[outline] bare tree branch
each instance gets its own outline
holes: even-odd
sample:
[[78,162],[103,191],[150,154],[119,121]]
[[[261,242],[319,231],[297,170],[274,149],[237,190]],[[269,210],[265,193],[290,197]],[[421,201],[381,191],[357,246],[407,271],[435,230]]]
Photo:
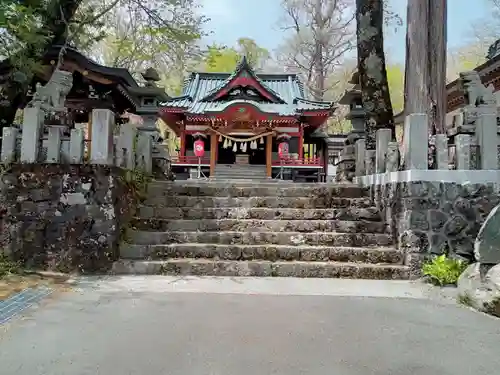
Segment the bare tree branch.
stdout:
[[340,65],[345,54],[352,50],[355,45],[355,25],[354,0],[283,0],[282,4],[284,17],[281,23],[282,30],[290,32],[280,50],[281,59],[287,66],[296,68],[303,76],[309,90],[317,100],[322,99],[327,91],[332,88],[331,83],[327,83],[327,77]]

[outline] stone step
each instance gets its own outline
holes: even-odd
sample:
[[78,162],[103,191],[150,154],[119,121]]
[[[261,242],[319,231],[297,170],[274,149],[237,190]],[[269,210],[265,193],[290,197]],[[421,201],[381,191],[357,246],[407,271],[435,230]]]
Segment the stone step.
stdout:
[[264,172],[265,174],[266,169],[265,165],[240,164],[238,165],[216,165],[215,167],[215,171],[218,172],[231,172],[236,171],[234,172],[243,171],[247,171]]
[[381,217],[377,209],[372,207],[368,208],[358,208],[354,207],[319,209],[272,208],[207,208],[171,207],[162,207],[140,206],[138,210],[137,216],[143,219],[150,219],[154,218],[163,219],[247,219],[274,220],[356,220],[360,219],[365,220],[380,221]]
[[216,170],[265,170],[267,165],[263,164],[232,164],[226,165],[216,164],[215,167]]
[[268,181],[270,180],[265,176],[261,176],[255,177],[251,179],[248,178],[248,175],[239,177],[225,176],[220,176],[214,175],[216,176],[210,177],[210,181],[213,182],[227,183],[244,182],[250,182],[255,185],[256,184],[263,182],[268,183],[268,182],[277,181],[275,180]]
[[266,172],[254,171],[227,171],[219,172],[221,171],[217,171],[213,174],[216,176],[223,177],[223,176],[230,177],[234,177],[232,176],[239,177],[243,177],[248,178],[248,176],[253,176],[262,178],[266,177]]
[[[244,175],[239,176],[231,175],[214,175],[213,179],[216,181],[240,181],[248,180],[248,176],[252,174],[246,174]],[[267,176],[263,175],[264,176],[253,176],[252,179],[254,183],[258,183],[259,181],[263,182],[267,180]]]
[[120,258],[136,260],[159,260],[170,258],[201,258],[227,260],[262,260],[275,261],[279,260],[296,261],[319,261],[358,262],[378,264],[403,264],[403,255],[401,251],[389,247],[373,248],[338,247],[316,246],[259,245],[241,245],[197,244],[185,243],[183,244],[153,245],[144,245],[122,244],[120,248]]
[[[311,184],[307,185],[301,184],[300,185],[272,183],[262,184],[254,183],[250,185],[222,184],[210,183],[193,185],[188,183],[181,184],[171,183],[152,183],[148,185],[148,194],[158,196],[199,196],[222,197],[310,197],[320,198],[325,197],[359,198],[366,197],[366,191],[358,186],[350,185],[341,186],[343,185]],[[244,178],[249,178],[248,173]]]
[[239,276],[284,277],[345,278],[368,279],[409,279],[409,268],[401,265],[381,265],[357,263],[287,261],[280,262],[260,261],[243,261],[221,260],[193,259],[184,258],[158,261],[132,260],[120,260],[114,263],[112,271],[116,274],[150,274],[208,276],[230,276],[235,277]]
[[216,173],[241,173],[245,172],[264,173],[266,172],[266,168],[265,166],[261,167],[256,168],[258,167],[237,166],[239,167],[227,168],[220,168],[216,167],[215,170]]
[[245,172],[264,173],[266,172],[266,168],[265,166],[261,167],[261,166],[256,167],[250,166],[237,166],[239,167],[225,168],[216,167],[215,170],[216,173],[241,173]]
[[250,175],[251,177],[252,175],[252,179],[256,178],[259,179],[263,179],[267,178],[267,177],[266,173],[243,172],[233,173],[235,172],[225,172],[223,173],[217,172],[213,174],[215,177],[227,179],[229,180],[233,178],[238,179],[248,179]]
[[250,187],[274,186],[277,182],[283,187],[303,187],[307,188],[320,187],[355,187],[359,189],[359,185],[348,183],[325,183],[295,182],[288,180],[283,180],[271,179],[264,182],[260,181],[255,183],[251,178],[251,176],[247,176],[247,180],[231,181],[215,181],[210,179],[204,180],[193,179],[189,180],[161,181],[151,181],[148,186],[170,186],[174,185],[191,186],[227,187],[230,186],[252,188]]
[[347,207],[364,208],[373,207],[369,198],[361,198],[321,197],[314,196],[308,197],[290,197],[254,196],[246,198],[240,197],[236,198],[232,197],[211,197],[189,196],[160,196],[149,194],[143,204],[148,206],[163,207],[188,207],[201,209],[202,208],[296,208],[305,209],[328,208],[342,208]]
[[332,232],[328,233],[322,232],[303,233],[297,232],[200,232],[196,231],[176,232],[158,232],[134,230],[128,230],[125,236],[125,241],[132,244],[153,245],[180,243],[198,243],[221,244],[262,245],[299,245],[322,246],[368,247],[372,246],[383,247],[393,245],[392,235],[380,233],[336,233]]
[[142,230],[167,231],[195,231],[208,232],[212,231],[257,232],[326,232],[349,233],[384,233],[386,230],[386,225],[382,222],[368,221],[360,220],[356,221],[334,220],[275,220],[233,219],[183,220],[151,219],[133,219],[130,227]]

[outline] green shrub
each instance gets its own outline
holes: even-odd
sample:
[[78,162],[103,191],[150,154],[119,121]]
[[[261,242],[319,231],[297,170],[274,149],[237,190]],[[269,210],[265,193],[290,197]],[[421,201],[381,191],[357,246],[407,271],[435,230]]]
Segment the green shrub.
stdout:
[[5,276],[9,274],[16,273],[20,272],[20,269],[19,264],[10,260],[9,258],[4,255],[0,253],[0,278]]
[[433,284],[441,286],[456,284],[460,275],[464,271],[467,266],[466,262],[460,260],[448,258],[445,254],[432,259],[431,261],[425,263],[422,270],[424,275],[428,277]]

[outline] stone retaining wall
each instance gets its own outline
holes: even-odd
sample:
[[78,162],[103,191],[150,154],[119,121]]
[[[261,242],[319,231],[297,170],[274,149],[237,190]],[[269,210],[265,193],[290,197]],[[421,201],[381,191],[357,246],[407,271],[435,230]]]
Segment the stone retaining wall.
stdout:
[[122,177],[123,172],[119,168],[93,165],[71,165],[26,164],[15,165],[8,172],[4,172],[0,182],[0,251],[29,267],[61,271],[99,272],[107,270],[118,256],[118,243],[120,239],[120,229],[128,215],[132,200],[131,191]]
[[406,264],[411,266],[413,276],[419,276],[422,262],[429,255],[447,254],[473,261],[474,257],[474,241],[481,226],[489,213],[500,201],[499,189],[500,184],[463,184],[448,182],[437,182],[416,181],[412,182],[394,182],[372,186],[372,197],[382,212],[400,249],[404,249],[406,253]]

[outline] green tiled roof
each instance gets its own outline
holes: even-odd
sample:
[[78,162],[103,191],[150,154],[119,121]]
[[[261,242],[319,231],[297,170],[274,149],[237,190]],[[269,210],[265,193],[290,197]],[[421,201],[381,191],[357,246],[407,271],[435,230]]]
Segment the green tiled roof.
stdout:
[[333,110],[335,105],[331,102],[320,102],[308,100],[305,97],[304,87],[296,74],[255,74],[250,68],[249,73],[253,75],[256,79],[270,94],[278,99],[279,103],[265,103],[248,100],[218,101],[211,101],[210,96],[214,95],[217,91],[226,86],[231,80],[237,76],[241,69],[245,67],[246,62],[244,58],[238,66],[234,73],[215,73],[195,72],[191,73],[185,81],[181,96],[173,98],[161,104],[164,107],[175,107],[185,109],[187,113],[198,114],[202,114],[208,112],[218,112],[233,104],[240,103],[248,103],[254,105],[264,112],[275,113],[286,116],[294,115],[303,111],[316,110]]

